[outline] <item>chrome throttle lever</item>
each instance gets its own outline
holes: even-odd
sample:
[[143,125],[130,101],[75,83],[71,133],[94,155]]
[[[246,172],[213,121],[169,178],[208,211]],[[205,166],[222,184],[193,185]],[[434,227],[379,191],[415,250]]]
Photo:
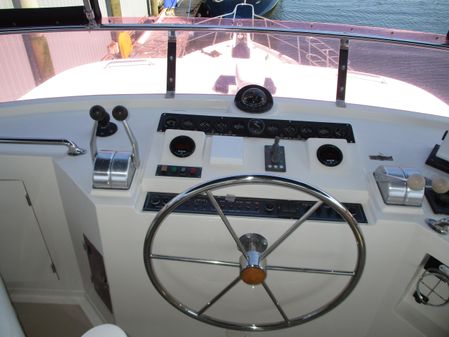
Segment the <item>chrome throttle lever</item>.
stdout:
[[122,122],[125,130],[130,141],[132,148],[132,159],[135,166],[137,169],[140,165],[140,159],[137,141],[128,123],[127,124],[128,111],[126,107],[119,105],[114,108],[112,112],[112,116],[118,121]]
[[95,160],[97,153],[97,149],[96,140],[98,127],[99,123],[106,119],[108,115],[106,111],[103,107],[99,105],[95,105],[90,109],[89,113],[90,117],[94,120],[94,123],[91,135],[90,144],[90,149],[93,162],[95,162]]

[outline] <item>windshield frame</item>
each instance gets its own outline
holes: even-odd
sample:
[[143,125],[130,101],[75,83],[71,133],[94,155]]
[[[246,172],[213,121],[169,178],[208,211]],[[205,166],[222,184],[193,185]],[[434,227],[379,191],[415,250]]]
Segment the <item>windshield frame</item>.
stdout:
[[[152,20],[140,23],[137,18],[101,18],[100,12],[92,9],[89,0],[84,0],[85,7],[79,6],[76,10],[78,14],[81,7],[84,11],[84,24],[52,24],[42,21],[42,25],[0,27],[0,35],[13,34],[45,33],[86,31],[90,32],[101,31],[164,31],[168,33],[166,90],[166,98],[174,98],[176,90],[176,61],[176,36],[176,32],[223,33],[233,33],[291,35],[321,38],[331,38],[340,41],[339,52],[339,60],[335,101],[337,106],[344,107],[345,103],[346,84],[348,65],[348,55],[351,41],[379,42],[394,45],[401,45],[444,50],[449,52],[449,36],[433,33],[427,33],[390,29],[347,25],[303,22],[283,22],[266,19],[261,20],[247,19],[221,19],[214,24],[214,17],[200,20],[192,18],[184,18],[177,22],[178,18],[170,18],[165,22],[156,22]],[[53,8],[52,13],[56,14],[62,8]],[[38,12],[44,10],[44,8],[31,9]],[[18,9],[17,12],[29,10],[30,9]],[[95,4],[97,0],[90,0]],[[68,7],[70,11],[75,7]]]

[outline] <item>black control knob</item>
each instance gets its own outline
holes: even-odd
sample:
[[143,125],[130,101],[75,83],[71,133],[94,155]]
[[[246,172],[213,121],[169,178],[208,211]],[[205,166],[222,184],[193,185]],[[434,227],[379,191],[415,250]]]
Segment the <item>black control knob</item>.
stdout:
[[112,111],[112,116],[118,121],[122,121],[126,120],[128,116],[128,112],[127,108],[121,105],[117,105],[119,106],[114,107]]
[[99,105],[96,105],[92,106],[89,112],[90,117],[94,120],[100,122],[102,122],[106,120],[109,116],[105,109],[101,106]]
[[101,105],[95,105],[91,107],[89,112],[90,116],[93,120],[98,122],[98,124],[96,132],[96,136],[101,137],[107,137],[113,135],[117,131],[117,127],[114,123],[110,122],[110,116],[107,112]]

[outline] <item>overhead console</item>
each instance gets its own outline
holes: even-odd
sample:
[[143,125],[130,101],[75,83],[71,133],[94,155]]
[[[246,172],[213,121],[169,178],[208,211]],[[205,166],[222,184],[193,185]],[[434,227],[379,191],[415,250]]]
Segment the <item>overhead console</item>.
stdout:
[[350,143],[356,143],[351,125],[346,123],[333,123],[302,121],[280,120],[256,118],[224,117],[182,114],[163,113],[159,121],[158,131],[163,132],[169,129],[196,131],[204,132],[207,135],[217,135],[264,138],[275,138],[297,140],[306,140],[310,138],[320,138],[343,139]]

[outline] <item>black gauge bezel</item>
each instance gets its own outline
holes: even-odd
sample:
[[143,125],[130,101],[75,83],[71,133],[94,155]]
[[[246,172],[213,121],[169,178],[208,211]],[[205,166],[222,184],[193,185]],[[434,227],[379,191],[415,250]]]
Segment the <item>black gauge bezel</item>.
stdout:
[[320,162],[322,164],[328,167],[334,167],[339,165],[343,160],[343,154],[341,150],[336,146],[331,144],[325,144],[320,146],[317,150],[317,158]]
[[[184,158],[188,157],[194,153],[196,146],[195,142],[191,137],[183,135],[176,137],[172,139],[169,146],[171,153],[175,156],[180,158]],[[179,146],[181,144],[185,147],[181,149]]]
[[[252,84],[243,87],[238,91],[235,97],[234,102],[237,108],[245,112],[252,113],[261,113],[269,111],[273,105],[273,98],[269,90],[264,87],[259,85]],[[265,104],[255,107],[250,106],[242,101],[250,89],[256,89],[262,91],[265,100]]]

